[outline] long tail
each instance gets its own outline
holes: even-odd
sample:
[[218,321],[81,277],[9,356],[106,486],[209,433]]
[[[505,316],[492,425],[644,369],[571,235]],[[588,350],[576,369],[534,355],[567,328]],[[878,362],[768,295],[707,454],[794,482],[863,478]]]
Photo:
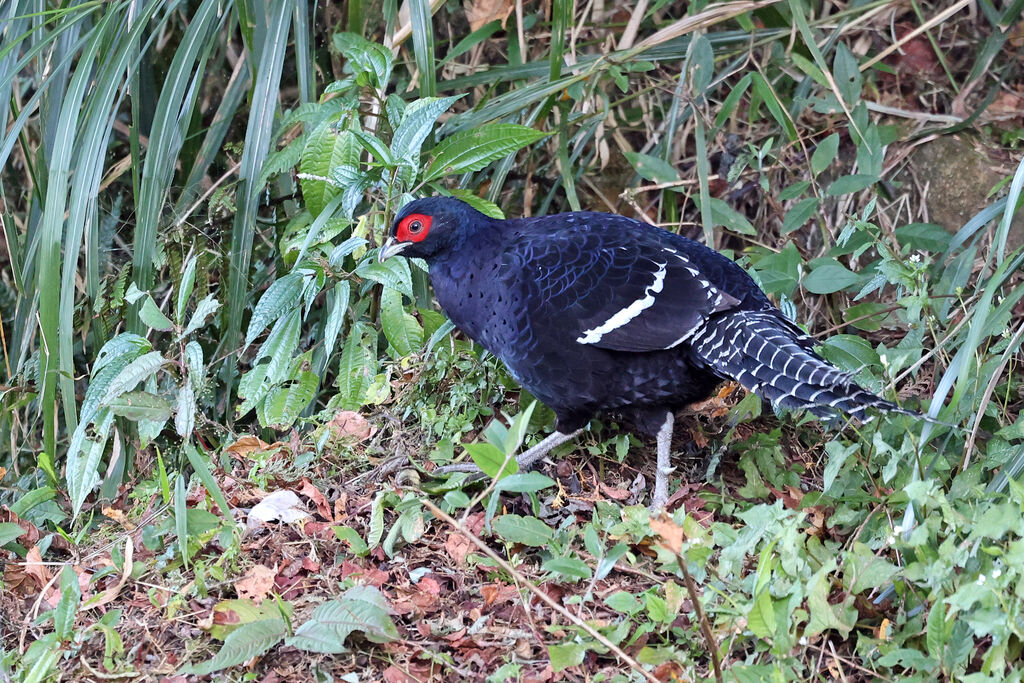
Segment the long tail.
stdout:
[[698,360],[718,375],[736,380],[749,390],[783,407],[806,409],[820,417],[834,417],[839,410],[861,421],[870,419],[867,408],[924,418],[920,413],[905,409],[866,390],[853,381],[851,372],[843,372],[820,357],[813,350],[814,340],[777,314],[769,311],[738,311],[710,319],[694,337],[692,348]]

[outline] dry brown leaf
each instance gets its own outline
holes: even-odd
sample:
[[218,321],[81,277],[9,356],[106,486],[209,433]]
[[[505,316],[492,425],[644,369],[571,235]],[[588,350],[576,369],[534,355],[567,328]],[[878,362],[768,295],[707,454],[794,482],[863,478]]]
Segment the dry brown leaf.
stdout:
[[271,450],[282,445],[279,441],[272,444],[268,444],[257,437],[253,436],[243,436],[226,448],[226,451],[240,458],[247,458],[254,452]]
[[676,554],[682,553],[682,545],[685,535],[682,527],[676,524],[669,515],[663,512],[651,518],[650,523],[651,529],[661,537],[662,541],[659,545]]
[[126,540],[123,563],[123,568],[121,576],[119,580],[115,585],[108,588],[101,594],[96,599],[88,601],[85,607],[91,609],[104,605],[113,601],[119,595],[121,590],[130,578],[132,573],[134,548],[132,539],[129,535]]
[[446,540],[444,546],[446,551],[458,566],[463,566],[466,558],[472,547],[471,542],[457,532],[450,532]]
[[328,422],[327,427],[330,431],[332,437],[344,443],[359,443],[371,437],[374,430],[367,420],[360,413],[353,411],[340,411]]
[[257,564],[250,568],[243,578],[233,584],[239,598],[252,600],[258,604],[268,595],[273,588],[277,569],[271,569],[261,564]]
[[507,19],[514,9],[514,0],[468,0],[464,3],[464,7],[471,31],[475,31],[494,20],[500,20],[504,29]]

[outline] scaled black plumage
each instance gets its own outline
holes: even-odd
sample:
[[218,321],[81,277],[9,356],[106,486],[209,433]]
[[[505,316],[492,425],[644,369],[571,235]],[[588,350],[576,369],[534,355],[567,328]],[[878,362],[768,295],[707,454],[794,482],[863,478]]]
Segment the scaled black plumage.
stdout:
[[742,268],[710,248],[676,234],[618,215],[584,212],[508,220],[490,219],[458,199],[438,197],[415,200],[402,209],[380,254],[381,261],[397,253],[425,258],[438,302],[454,324],[504,362],[515,379],[557,413],[557,431],[516,460],[527,468],[557,445],[573,437],[594,415],[608,413],[626,418],[641,432],[658,436],[658,464],[652,505],[661,507],[668,499],[669,450],[674,410],[707,397],[722,378],[733,379],[763,397],[789,408],[805,408],[822,417],[842,411],[862,420],[868,408],[909,413],[863,389],[813,351],[814,342],[783,316]]

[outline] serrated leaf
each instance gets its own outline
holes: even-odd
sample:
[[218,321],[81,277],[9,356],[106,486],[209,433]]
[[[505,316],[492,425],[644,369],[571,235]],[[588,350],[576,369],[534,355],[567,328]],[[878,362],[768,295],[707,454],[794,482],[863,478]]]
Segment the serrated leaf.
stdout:
[[280,431],[290,428],[298,418],[302,411],[308,406],[315,396],[319,383],[319,375],[308,371],[300,374],[298,378],[283,385],[272,388],[264,400],[262,407],[261,423],[265,426],[274,428]]
[[378,89],[382,89],[389,84],[393,61],[391,50],[381,45],[369,41],[356,33],[340,32],[334,34],[333,39],[334,45],[351,64],[353,72],[357,74],[362,73],[369,77],[369,84]]
[[263,330],[271,323],[276,321],[285,313],[297,308],[303,292],[305,279],[301,273],[293,272],[285,275],[273,282],[260,299],[255,308],[247,330],[245,342],[243,346],[243,350],[248,347]]
[[381,284],[388,288],[396,289],[406,296],[413,297],[411,271],[407,260],[400,257],[393,257],[382,263],[377,262],[375,258],[365,260],[358,265],[355,272],[361,277],[372,280]]
[[53,614],[54,630],[60,640],[65,641],[69,640],[74,630],[74,623],[80,606],[82,594],[77,575],[70,564],[65,564],[61,573],[60,590],[60,597]]
[[433,97],[425,97],[415,101],[407,106],[401,124],[395,132],[391,142],[391,152],[394,159],[406,161],[414,165],[418,163],[421,146],[432,130],[438,118],[452,106],[462,95],[437,98]]
[[359,144],[351,130],[339,129],[339,124],[335,117],[326,121],[311,133],[308,141],[302,153],[299,182],[306,205],[312,217],[317,218],[323,210],[343,189],[323,179],[331,177],[333,169],[343,166],[359,166]]
[[419,350],[423,342],[423,331],[415,317],[405,311],[402,301],[402,295],[397,290],[385,287],[382,292],[381,301],[381,320],[383,332],[391,345],[400,356],[408,356]]
[[803,279],[803,287],[813,294],[828,294],[836,292],[858,283],[862,278],[837,262],[833,261],[818,266]]
[[367,244],[367,239],[356,236],[347,239],[333,249],[329,257],[329,263],[334,268],[340,268],[344,258],[363,245]]
[[178,396],[176,402],[174,423],[176,432],[180,436],[187,438],[191,433],[194,427],[196,407],[196,397],[191,382],[187,379],[179,389]]
[[169,362],[160,352],[152,351],[133,360],[117,373],[107,387],[102,403],[107,404],[117,397],[133,389],[140,383],[158,371],[161,367]]
[[213,294],[209,294],[197,304],[196,309],[178,339],[182,339],[207,324],[209,318],[219,309],[220,304]]
[[161,312],[151,297],[147,295],[144,300],[139,313],[140,320],[149,328],[160,331],[167,331],[173,329],[173,322]]
[[184,322],[184,315],[187,303],[192,293],[194,285],[197,260],[196,256],[192,255],[187,261],[183,270],[182,278],[178,288],[175,311],[175,319],[177,324],[180,325]]
[[370,642],[383,643],[398,640],[398,632],[390,616],[390,610],[380,591],[372,586],[361,585],[349,589],[338,599],[319,605],[313,612],[309,620],[302,624],[287,641],[288,645],[305,651],[332,654],[345,652],[344,640],[353,632],[360,631]]
[[108,341],[101,349],[93,366],[92,375],[95,379],[107,364],[116,359],[120,361],[137,357],[151,350],[152,346],[148,340],[139,335],[131,333],[121,333]]
[[[378,162],[390,168],[396,165],[396,161],[388,147],[377,137],[363,131],[356,130],[354,133],[356,141]],[[348,183],[354,181],[356,178],[354,176],[348,179]],[[345,178],[342,175],[339,179]],[[355,172],[358,174],[358,168]],[[349,167],[342,167],[346,169]]]
[[110,402],[108,406],[117,416],[126,418],[135,421],[143,420],[164,421],[170,417],[172,408],[170,402],[166,399],[146,391],[132,391],[122,394]]
[[183,674],[206,675],[222,669],[237,666],[268,652],[288,634],[287,624],[280,618],[250,622],[243,624],[227,635],[219,652],[209,660],[198,664],[185,666],[178,672]]
[[324,363],[328,362],[334,349],[338,337],[344,323],[350,297],[350,283],[346,280],[341,280],[331,291],[329,296],[330,308],[324,327],[323,341],[324,345]]
[[377,358],[363,338],[362,326],[354,325],[340,357],[337,384],[342,409],[355,410],[362,406],[365,395],[377,370]]
[[549,135],[530,127],[517,124],[498,123],[458,132],[442,140],[433,150],[434,157],[423,179],[427,182],[446,175],[480,170],[493,161],[504,157]]
[[495,532],[507,542],[516,543],[537,547],[546,545],[553,540],[553,532],[551,527],[535,517],[506,514],[494,519],[492,525]]

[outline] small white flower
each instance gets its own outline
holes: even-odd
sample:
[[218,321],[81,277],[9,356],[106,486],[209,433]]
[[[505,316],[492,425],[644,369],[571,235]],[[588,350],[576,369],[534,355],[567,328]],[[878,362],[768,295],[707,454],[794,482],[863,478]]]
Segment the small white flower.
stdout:
[[895,543],[896,539],[895,540],[895,536],[891,535],[887,537],[886,542],[887,545],[891,545]]
[[903,531],[903,527],[898,524],[893,527],[893,533],[896,534],[901,534]]
[[805,636],[801,636],[799,640],[799,645],[804,646],[808,645],[808,640]]
[[1001,570],[997,569],[994,569],[991,575],[992,579],[996,579],[1000,577],[1001,575]]
[[917,253],[911,255],[909,260],[913,263],[919,263],[921,260],[921,255]]
[[980,586],[985,584],[986,578],[985,574],[980,574],[977,579],[976,583]]

